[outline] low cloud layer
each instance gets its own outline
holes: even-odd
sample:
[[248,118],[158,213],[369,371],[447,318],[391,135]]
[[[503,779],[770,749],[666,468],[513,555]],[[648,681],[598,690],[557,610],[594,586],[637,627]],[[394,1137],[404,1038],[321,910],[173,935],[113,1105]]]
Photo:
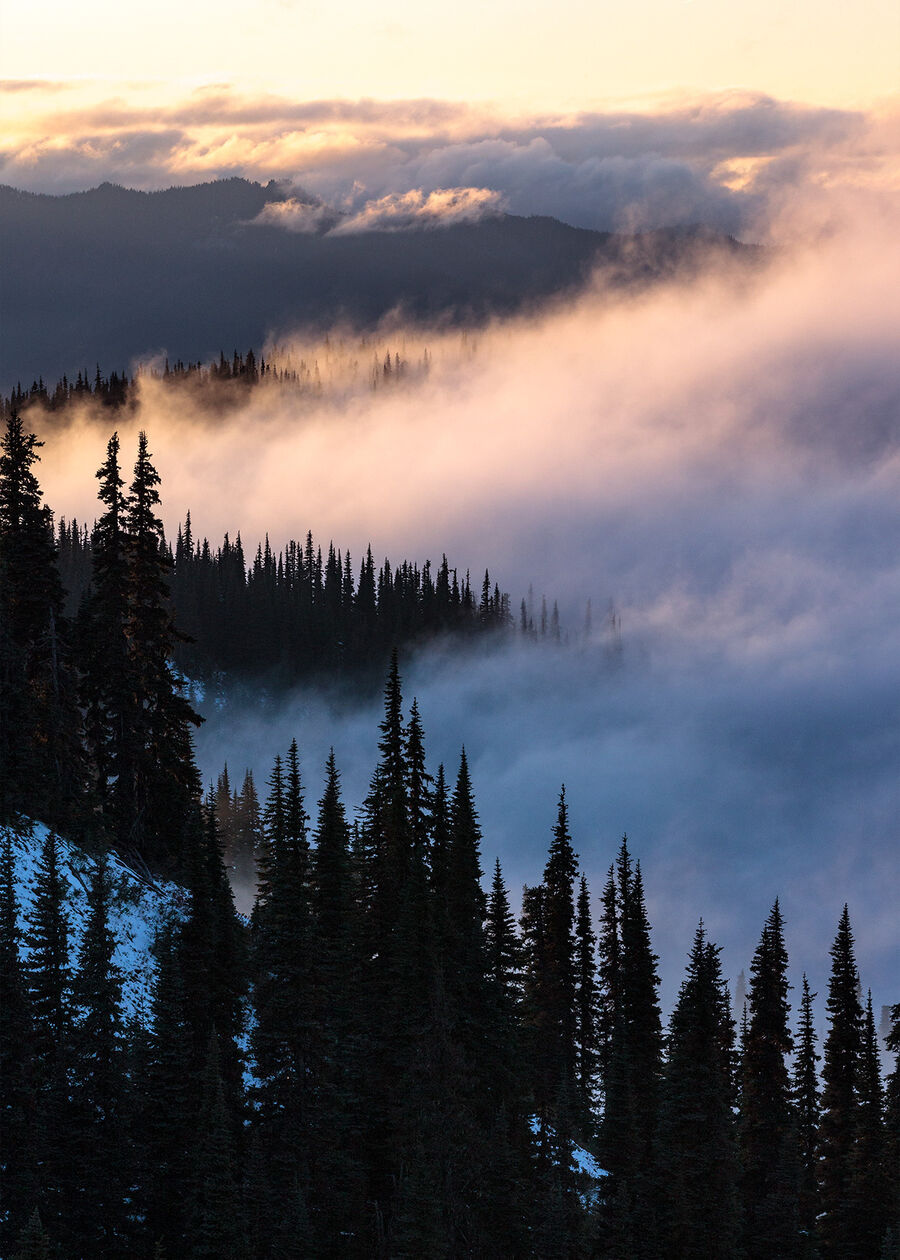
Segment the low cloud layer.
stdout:
[[[879,113],[809,107],[747,92],[660,99],[641,108],[523,117],[442,101],[295,101],[272,95],[249,97],[225,86],[199,90],[189,97],[160,104],[147,86],[130,86],[125,96],[110,95],[109,85],[84,85],[78,94],[8,82],[4,96],[12,103],[0,151],[0,180],[33,191],[67,192],[109,181],[149,189],[236,175],[298,184],[331,205],[357,213],[380,202],[382,219],[419,197],[424,205],[443,190],[490,190],[513,214],[548,214],[579,227],[622,230],[700,223],[734,233],[763,235],[786,197],[837,185],[896,188],[897,114],[890,106]],[[278,220],[291,230],[306,230],[314,215],[299,210]]]
[[[567,783],[577,846],[596,892],[623,830],[645,862],[652,914],[670,995],[699,915],[724,946],[732,975],[745,966],[772,899],[783,898],[794,964],[824,993],[828,948],[844,898],[850,902],[864,978],[878,1002],[896,1000],[900,711],[900,285],[894,219],[866,201],[865,216],[754,277],[723,274],[614,303],[602,289],[535,319],[501,323],[475,334],[395,328],[362,345],[335,333],[326,341],[271,348],[317,367],[323,388],[304,395],[259,389],[236,415],[203,419],[195,400],[147,383],[140,408],[122,436],[126,452],[144,424],[162,476],[169,529],[189,507],[197,534],[241,530],[248,548],[268,530],[273,546],[310,528],[359,556],[368,540],[379,557],[439,558],[442,550],[480,575],[486,564],[511,594],[556,599],[573,641],[555,651],[526,647],[459,657],[442,648],[406,662],[406,693],[418,697],[433,759],[454,765],[462,742],[470,754],[484,827],[486,862],[499,853],[514,887],[540,874],[560,783]],[[251,764],[261,780],[294,733],[302,747],[310,798],[317,797],[327,748],[334,743],[351,805],[359,804],[376,755],[378,703],[334,707],[312,692],[212,713],[198,745],[205,776],[212,777],[226,758],[234,776]],[[41,480],[56,511],[89,519],[106,434],[88,423],[47,439]],[[428,347],[431,368],[392,388],[372,388],[372,366],[395,348],[416,365]],[[621,620],[623,653],[610,656],[603,618],[611,600]],[[592,637],[580,637],[588,598],[594,610]]]
[[342,209],[321,201],[290,197],[283,201],[269,202],[252,222],[256,225],[281,228],[286,231],[308,234],[352,235],[363,232],[392,232],[450,226],[462,223],[474,223],[503,211],[504,203],[501,195],[486,188],[454,187],[437,189],[426,194],[420,188],[364,201],[354,209]]

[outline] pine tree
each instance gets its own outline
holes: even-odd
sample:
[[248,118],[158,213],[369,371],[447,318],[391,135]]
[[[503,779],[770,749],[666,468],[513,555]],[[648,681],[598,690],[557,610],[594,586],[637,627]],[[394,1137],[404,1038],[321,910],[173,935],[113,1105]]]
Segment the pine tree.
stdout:
[[171,658],[177,635],[168,610],[168,584],[172,561],[164,542],[162,524],[156,513],[159,503],[159,476],[150,460],[146,433],[140,432],[136,465],[126,508],[130,588],[128,629],[131,674],[140,703],[135,719],[136,762],[130,784],[130,839],[141,854],[153,862],[162,858],[184,862],[187,842],[183,827],[201,797],[199,777],[194,760],[191,729],[201,722],[180,690],[172,671]]
[[594,932],[590,907],[590,896],[586,877],[582,874],[580,879],[576,911],[575,938],[575,1030],[577,1107],[579,1126],[586,1135],[593,1129],[597,1087],[596,1080],[598,1057],[598,1007],[596,961],[596,937]]
[[798,1222],[804,1244],[801,1253],[807,1256],[815,1254],[818,1205],[817,1165],[818,1161],[820,1103],[817,1064],[820,1058],[816,1051],[816,1035],[812,1003],[816,996],[810,989],[805,973],[803,977],[796,1059],[793,1077],[793,1106],[796,1123],[800,1174],[799,1179]]
[[857,1079],[856,1122],[848,1192],[847,1214],[849,1223],[849,1246],[846,1254],[849,1260],[880,1260],[882,1245],[889,1223],[889,1193],[887,1169],[885,1163],[885,1137],[883,1119],[883,1092],[880,1073],[879,1050],[871,996],[869,991],[864,1017],[861,1051]]
[[895,1056],[894,1068],[887,1078],[885,1092],[885,1164],[888,1182],[888,1223],[885,1233],[881,1260],[900,1260],[900,1002],[890,1008],[891,1027],[886,1040],[886,1049]]
[[787,1057],[794,1047],[789,1025],[787,958],[780,907],[777,899],[765,924],[750,970],[749,1015],[746,1039],[742,1048],[742,1078],[740,1139],[745,1236],[744,1245],[748,1260],[766,1260],[776,1254],[786,1257],[799,1254],[800,1242],[797,1219],[796,1148]]
[[857,1123],[859,1074],[863,1043],[863,1015],[858,994],[858,974],[848,908],[845,904],[831,951],[832,965],[827,1004],[829,1027],[824,1044],[822,1108],[820,1131],[820,1234],[822,1254],[828,1260],[848,1255],[853,1245],[851,1218],[848,1209]]
[[572,847],[568,824],[568,813],[564,787],[560,794],[557,820],[544,873],[545,963],[543,982],[543,999],[546,1008],[545,1049],[538,1082],[545,1114],[552,1114],[563,1091],[566,1114],[572,1115],[576,1098],[575,1070],[576,1048],[575,972],[574,883],[577,872],[577,857]]
[[620,1005],[621,970],[621,951],[619,917],[619,900],[614,866],[610,866],[601,899],[602,910],[597,945],[598,1019],[597,1030],[600,1092],[602,1098],[606,1096],[612,1068],[613,1038]]
[[138,751],[134,741],[138,700],[129,648],[130,578],[122,478],[119,468],[119,437],[115,432],[108,442],[106,459],[96,475],[100,482],[98,496],[105,509],[95,526],[91,539],[92,580],[90,590],[79,617],[80,658],[82,663],[82,698],[86,714],[85,727],[95,789],[114,835],[123,843],[128,840],[133,803],[130,797]]
[[63,592],[57,565],[52,513],[42,502],[42,494],[33,469],[41,445],[34,433],[26,433],[18,416],[11,415],[0,443],[0,696],[0,821],[9,821],[19,812],[58,826],[76,819],[84,785],[81,731],[74,672],[69,660],[68,629],[63,613]]
[[[604,994],[608,1019],[611,1014],[603,1123],[601,1133],[602,1161],[610,1173],[602,1217],[604,1229],[636,1258],[652,1255],[654,1187],[656,1158],[654,1149],[662,1071],[662,1031],[658,992],[657,956],[652,952],[640,864],[634,865],[624,838],[616,865],[616,899],[610,907],[618,927],[618,976],[611,975],[613,1002]],[[601,979],[611,954],[605,921],[601,939]]]
[[738,1171],[732,1105],[734,1030],[726,984],[721,975],[718,947],[708,941],[702,922],[695,936],[687,970],[670,1023],[660,1125],[662,1255],[678,1256],[680,1260],[728,1260],[739,1255]]

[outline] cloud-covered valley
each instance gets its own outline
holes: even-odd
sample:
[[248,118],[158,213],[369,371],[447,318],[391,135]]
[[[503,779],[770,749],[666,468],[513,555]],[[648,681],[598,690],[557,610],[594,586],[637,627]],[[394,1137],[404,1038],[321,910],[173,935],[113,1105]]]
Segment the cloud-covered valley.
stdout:
[[[461,656],[439,647],[405,662],[406,694],[419,700],[432,761],[454,765],[462,742],[468,748],[485,832],[485,861],[499,854],[514,887],[539,876],[560,783],[566,781],[578,850],[596,890],[624,830],[643,860],[669,993],[700,914],[723,945],[732,976],[746,963],[771,899],[781,895],[796,963],[822,992],[828,945],[845,896],[856,924],[863,977],[880,1001],[896,1000],[900,719],[900,287],[891,220],[867,207],[865,221],[789,254],[758,275],[726,272],[615,301],[602,289],[533,318],[496,323],[477,332],[395,327],[361,345],[335,331],[327,343],[283,345],[276,353],[317,362],[327,386],[311,396],[260,387],[237,413],[204,418],[195,399],[147,381],[123,444],[145,425],[163,480],[168,529],[190,507],[196,531],[215,539],[240,529],[248,549],[268,531],[273,546],[310,528],[359,556],[369,540],[377,556],[438,559],[443,550],[480,574],[486,565],[509,593],[557,600],[571,641],[557,648],[525,644]],[[300,741],[310,799],[317,797],[327,748],[334,743],[350,803],[359,804],[375,759],[378,701],[352,705],[307,692],[210,712],[198,746],[205,776],[251,764],[261,780],[294,733]],[[100,462],[106,432],[87,419],[47,438],[41,480],[57,512],[92,519],[92,473]],[[415,364],[428,348],[431,368],[395,388],[373,391],[367,366],[395,346]],[[611,603],[621,623],[622,652],[613,651],[606,616]],[[582,633],[588,598],[593,608],[593,633]]]

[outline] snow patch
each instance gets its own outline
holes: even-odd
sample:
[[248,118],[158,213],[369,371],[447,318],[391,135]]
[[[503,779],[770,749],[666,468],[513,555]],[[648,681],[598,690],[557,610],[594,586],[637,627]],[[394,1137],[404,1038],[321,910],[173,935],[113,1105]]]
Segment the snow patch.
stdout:
[[[108,858],[113,887],[109,926],[116,941],[115,962],[122,975],[123,1014],[127,1021],[134,1017],[145,1026],[150,1022],[151,998],[156,968],[153,945],[158,932],[166,923],[185,914],[188,902],[186,890],[173,882],[154,882],[137,874],[110,851]],[[0,837],[11,836],[21,939],[19,949],[24,962],[30,955],[28,920],[33,910],[42,847],[49,829],[39,822],[21,826],[0,828]],[[66,907],[70,925],[70,964],[74,969],[89,913],[87,896],[96,859],[60,836],[58,843],[61,874],[67,886]]]

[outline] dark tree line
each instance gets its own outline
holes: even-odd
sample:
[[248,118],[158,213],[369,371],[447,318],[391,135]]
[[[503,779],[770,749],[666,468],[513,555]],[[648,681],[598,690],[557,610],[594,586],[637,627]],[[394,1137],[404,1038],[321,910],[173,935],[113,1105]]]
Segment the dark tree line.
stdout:
[[[316,395],[322,392],[323,382],[318,361],[281,352],[268,360],[251,348],[244,354],[235,349],[230,359],[221,351],[218,359],[210,362],[165,359],[163,367],[143,366],[133,375],[115,371],[104,375],[97,364],[92,374],[86,368],[77,372],[74,380],[64,375],[52,385],[46,384],[41,376],[26,387],[19,381],[8,395],[0,398],[0,419],[5,421],[13,415],[21,416],[32,406],[63,420],[70,409],[86,403],[111,411],[136,408],[140,380],[148,378],[165,386],[190,385],[202,403],[220,410],[239,405],[245,400],[247,391],[262,383],[275,384],[293,392]],[[397,350],[366,357],[365,372],[371,388],[378,389],[404,380],[413,375],[423,376],[429,371],[430,355],[426,348],[421,359],[411,362]],[[364,365],[357,359],[350,359],[347,367],[354,372]],[[365,346],[364,338],[357,349],[361,354]]]
[[[429,560],[421,567],[411,562],[375,564],[370,547],[356,572],[350,554],[329,544],[325,557],[309,532],[304,542],[291,541],[276,555],[266,539],[249,562],[239,535],[214,550],[206,539],[195,540],[189,513],[170,552],[169,599],[174,620],[183,633],[172,642],[172,661],[188,676],[202,680],[272,678],[286,684],[317,677],[359,679],[382,673],[394,644],[412,644],[441,635],[467,636],[511,630],[509,600],[486,571],[478,589],[474,589],[468,571],[461,577],[444,556],[435,572]],[[76,611],[93,578],[95,535],[82,526],[62,520],[56,534],[59,566],[69,610]],[[561,637],[556,609],[549,629],[544,615],[543,633]]]

